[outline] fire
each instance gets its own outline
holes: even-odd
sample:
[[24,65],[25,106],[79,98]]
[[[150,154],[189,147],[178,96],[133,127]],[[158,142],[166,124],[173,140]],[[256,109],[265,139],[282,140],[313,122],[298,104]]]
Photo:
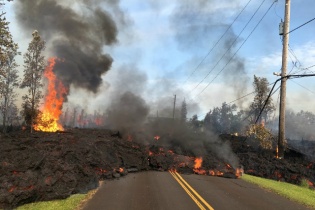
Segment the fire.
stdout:
[[96,168],[96,173],[99,174],[103,174],[107,172],[107,170],[100,168]]
[[198,169],[201,168],[203,160],[201,156],[200,158],[196,158],[194,162],[195,162],[194,169]]
[[10,193],[14,191],[14,190],[18,187],[14,186],[12,187],[8,190]]
[[200,158],[197,158],[193,161],[195,162],[193,171],[198,174],[201,175],[205,175],[206,173],[207,172],[203,169],[201,169],[202,164],[203,160],[201,156]]
[[224,173],[218,170],[214,169],[215,170],[209,170],[209,172],[208,172],[210,176],[223,176]]
[[168,153],[173,155],[174,153],[174,151],[170,150],[168,150]]
[[154,138],[156,141],[160,139],[160,136],[156,135],[158,136],[155,136]]
[[67,92],[67,90],[62,83],[56,76],[53,71],[57,58],[54,57],[49,59],[49,64],[46,68],[44,72],[44,77],[48,80],[47,91],[42,109],[42,113],[40,115],[37,120],[38,121],[36,125],[34,125],[34,129],[38,131],[51,132],[61,131],[64,130],[61,124],[58,123],[60,115],[62,114],[62,107],[64,100],[64,96]]
[[244,169],[241,167],[239,168],[237,168],[235,174],[237,178],[241,178],[239,177],[243,176],[244,172]]

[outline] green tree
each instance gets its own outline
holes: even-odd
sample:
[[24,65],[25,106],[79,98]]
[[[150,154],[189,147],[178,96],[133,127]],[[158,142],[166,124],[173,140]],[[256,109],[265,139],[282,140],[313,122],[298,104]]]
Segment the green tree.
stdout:
[[12,35],[9,29],[9,22],[7,22],[3,12],[0,16],[0,31],[1,35],[0,48],[0,104],[0,112],[2,115],[3,123],[2,121],[3,129],[4,134],[7,129],[7,123],[12,117],[9,113],[13,114],[12,110],[14,110],[14,102],[17,95],[15,92],[15,88],[18,87],[18,77],[17,64],[15,60],[16,55],[18,55],[18,45],[13,42]]
[[258,118],[259,114],[263,108],[264,104],[266,103],[265,107],[259,119],[259,122],[262,123],[262,121],[267,122],[268,118],[268,114],[269,115],[275,110],[275,106],[273,105],[272,98],[268,98],[270,99],[266,102],[268,95],[270,91],[270,89],[268,86],[268,80],[265,78],[256,77],[254,74],[254,80],[253,84],[255,92],[255,95],[254,100],[250,105],[250,112],[253,117],[254,117],[253,120],[255,120]]
[[[35,120],[39,112],[38,110],[39,106],[40,100],[43,96],[42,90],[43,84],[42,85],[43,72],[45,68],[46,64],[44,56],[42,54],[45,48],[45,43],[40,36],[36,29],[32,34],[33,38],[28,47],[27,51],[24,55],[24,75],[23,80],[20,86],[22,88],[27,88],[29,93],[23,96],[23,104],[24,110],[23,115],[26,121],[31,128],[32,133],[32,128],[35,123]],[[28,121],[26,117],[30,118]]]
[[222,133],[233,133],[240,132],[243,124],[241,119],[243,115],[243,111],[236,113],[238,107],[234,104],[230,105],[225,102],[224,102],[221,107],[216,107],[209,111],[205,117],[204,122],[205,129],[219,134]]
[[246,132],[247,137],[252,140],[258,142],[260,147],[264,149],[272,149],[273,147],[273,142],[275,142],[275,140],[270,130],[269,130],[261,124],[251,124],[248,128]]
[[4,69],[7,65],[7,61],[8,63],[9,56],[8,52],[16,48],[17,50],[17,44],[13,42],[11,32],[10,34],[9,27],[9,23],[10,22],[6,21],[5,13],[1,13],[3,14],[0,14],[0,33],[1,37],[0,42],[0,77],[5,77],[5,71]]
[[15,56],[17,55],[17,50],[18,49],[14,48],[12,50],[7,52],[8,56],[7,63],[3,68],[5,72],[5,77],[1,78],[1,79],[0,83],[1,87],[0,93],[1,92],[2,99],[0,103],[1,112],[3,119],[3,131],[5,134],[7,126],[7,123],[9,123],[9,119],[16,118],[11,115],[16,113],[11,111],[16,109],[15,108],[15,103],[17,95],[16,90],[19,85],[18,76],[18,70],[16,69],[18,66],[15,60]]

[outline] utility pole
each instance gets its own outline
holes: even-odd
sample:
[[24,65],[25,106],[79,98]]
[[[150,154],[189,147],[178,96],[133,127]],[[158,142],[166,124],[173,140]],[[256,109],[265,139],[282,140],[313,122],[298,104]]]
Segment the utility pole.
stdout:
[[284,157],[285,131],[285,119],[286,91],[286,84],[287,78],[285,78],[285,77],[287,73],[287,62],[288,52],[289,36],[290,14],[290,0],[286,0],[285,3],[285,13],[283,29],[283,40],[282,61],[281,81],[280,100],[280,106],[279,121],[279,125],[278,146],[278,153],[277,155],[280,159]]
[[175,113],[176,99],[176,95],[174,95],[174,100],[173,113],[173,121],[175,118]]

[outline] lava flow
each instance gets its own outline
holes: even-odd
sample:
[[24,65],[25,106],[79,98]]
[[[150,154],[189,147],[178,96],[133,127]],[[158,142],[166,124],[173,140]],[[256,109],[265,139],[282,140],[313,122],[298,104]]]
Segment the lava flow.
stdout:
[[64,96],[67,92],[67,90],[62,83],[56,76],[53,71],[57,58],[54,57],[49,59],[49,64],[44,71],[44,75],[48,82],[47,87],[47,92],[44,99],[44,104],[41,113],[37,119],[37,123],[38,124],[34,125],[34,129],[38,131],[51,132],[62,131],[63,129],[62,125],[58,123],[59,118],[62,113],[62,107],[64,100]]
[[201,175],[207,174],[205,173],[207,172],[203,169],[201,169],[202,164],[203,160],[201,156],[200,158],[196,158],[194,162],[195,162],[194,168],[193,171],[198,174]]

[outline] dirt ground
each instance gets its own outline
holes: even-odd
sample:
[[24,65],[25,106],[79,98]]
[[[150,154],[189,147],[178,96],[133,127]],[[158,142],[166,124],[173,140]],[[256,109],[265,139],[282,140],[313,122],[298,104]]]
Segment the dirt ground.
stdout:
[[[115,179],[133,172],[137,172],[145,170],[163,170],[175,169],[181,173],[194,173],[210,175],[210,171],[221,171],[217,175],[235,179],[235,170],[225,161],[214,153],[209,152],[203,156],[202,168],[194,171],[195,157],[178,146],[163,145],[154,140],[150,143],[140,143],[128,138],[122,138],[120,133],[102,129],[70,129],[64,132],[51,133],[35,132],[31,134],[26,131],[16,131],[0,135],[0,208],[10,209],[23,204],[31,202],[65,198],[76,193],[84,193],[97,187],[100,180],[109,179]],[[290,151],[286,153],[285,159],[280,160],[275,158],[273,152],[255,149],[247,144],[242,137],[226,135],[221,137],[222,141],[228,142],[236,154],[245,173],[299,184],[302,179],[307,179],[312,186],[315,181],[315,166],[312,161],[300,154]]]

